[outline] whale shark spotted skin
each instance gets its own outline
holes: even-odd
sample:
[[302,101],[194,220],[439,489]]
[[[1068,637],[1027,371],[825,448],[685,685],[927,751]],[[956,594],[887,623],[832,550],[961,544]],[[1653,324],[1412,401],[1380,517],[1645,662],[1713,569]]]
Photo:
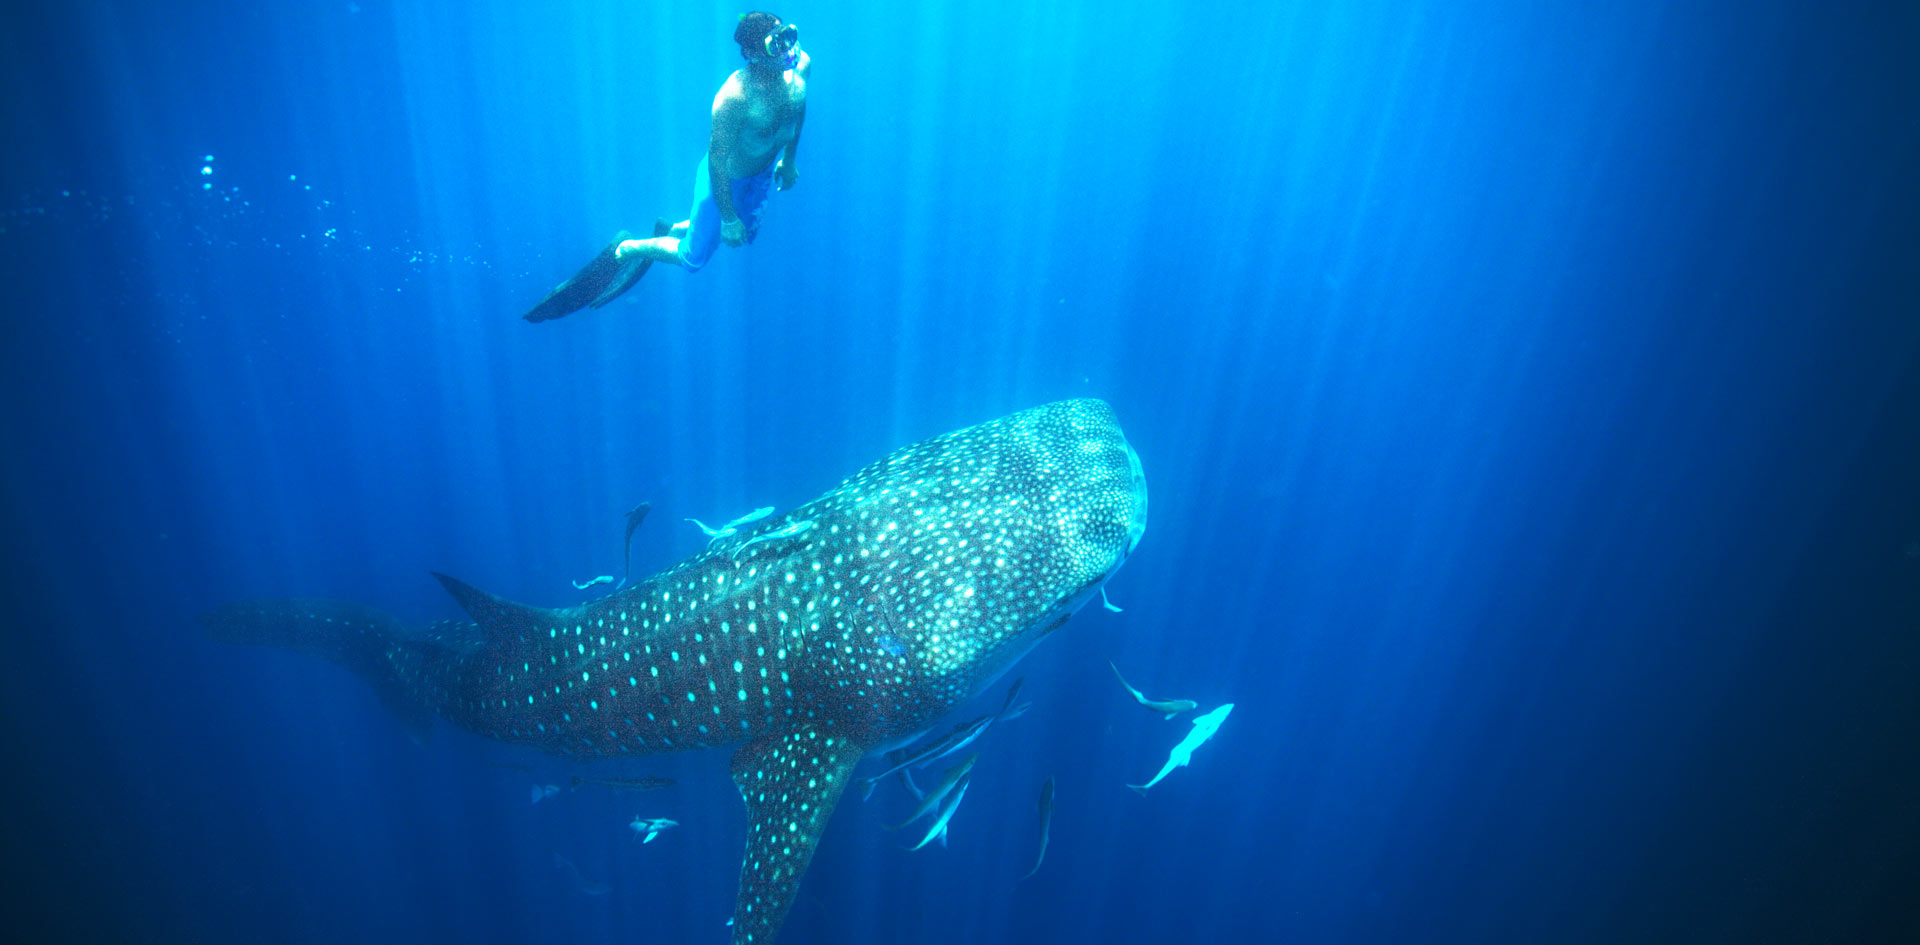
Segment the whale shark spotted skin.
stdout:
[[582,760],[739,744],[729,768],[750,816],[733,927],[735,945],[774,941],[816,845],[856,764],[871,750],[916,734],[983,689],[1097,593],[1138,544],[1147,520],[1147,492],[1139,461],[1106,403],[1088,399],[1052,403],[920,442],[892,453],[810,502],[587,605],[552,610],[506,601],[436,574],[473,619],[415,631],[373,608],[338,601],[288,600],[229,604],[202,618],[218,639],[299,649],[327,657],[366,677],[384,703],[418,728],[437,715],[484,736]]

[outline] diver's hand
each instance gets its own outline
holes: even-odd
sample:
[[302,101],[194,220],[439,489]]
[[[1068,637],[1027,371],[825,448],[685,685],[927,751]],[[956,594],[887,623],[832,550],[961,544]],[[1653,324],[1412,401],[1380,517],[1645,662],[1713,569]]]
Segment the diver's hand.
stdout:
[[799,172],[790,163],[782,162],[777,169],[776,173],[779,180],[778,189],[783,191],[793,189],[799,177]]
[[721,237],[724,243],[731,247],[737,247],[745,244],[746,232],[743,220],[737,218],[729,221],[723,221],[721,229]]

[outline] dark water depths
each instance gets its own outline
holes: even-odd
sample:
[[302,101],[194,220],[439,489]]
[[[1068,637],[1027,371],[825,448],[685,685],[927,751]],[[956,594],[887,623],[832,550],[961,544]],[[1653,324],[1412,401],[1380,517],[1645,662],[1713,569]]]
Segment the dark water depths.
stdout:
[[[724,942],[745,828],[721,751],[577,767],[446,730],[417,746],[349,674],[305,657],[204,641],[194,615],[238,597],[325,596],[372,602],[417,623],[456,615],[429,568],[536,605],[581,601],[571,582],[619,570],[621,513],[651,499],[634,567],[663,568],[705,541],[682,519],[798,505],[898,445],[1060,397],[1101,396],[1117,409],[1154,490],[1150,530],[1111,590],[1123,614],[1090,607],[1021,665],[1033,711],[991,732],[948,848],[901,852],[899,791],[841,806],[782,942],[1864,942],[1920,937],[1920,456],[1920,158],[1913,8],[1637,2],[1577,13],[1526,3],[787,5],[816,64],[797,189],[776,195],[758,242],[691,275],[660,269],[613,307],[534,327],[516,316],[615,232],[685,211],[737,9],[715,5],[360,2],[13,5],[0,21],[7,143],[0,169],[6,641],[0,672],[8,785],[7,926],[51,940]],[[1144,799],[1131,793],[1187,729],[1131,704],[1105,661],[1153,696],[1238,705],[1217,737]],[[579,775],[675,779],[645,794],[582,789],[528,804],[530,787]],[[1030,880],[1038,787],[1051,774],[1059,794],[1046,866]],[[636,814],[682,824],[642,847],[625,827]]]

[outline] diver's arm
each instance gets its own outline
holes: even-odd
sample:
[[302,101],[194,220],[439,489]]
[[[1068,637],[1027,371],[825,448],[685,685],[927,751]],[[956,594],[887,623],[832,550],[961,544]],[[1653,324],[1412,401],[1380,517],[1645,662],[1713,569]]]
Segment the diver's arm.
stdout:
[[714,199],[723,227],[741,222],[733,205],[730,181],[731,153],[739,133],[741,111],[744,105],[737,93],[730,95],[724,88],[714,105],[708,157],[710,192]]
[[[806,103],[803,97],[795,114],[793,135],[785,148],[781,161],[780,178],[780,190],[790,189],[797,182],[798,174],[796,162],[798,145],[804,124],[806,111]],[[811,58],[802,50],[796,72],[803,83],[809,79],[811,70]]]
[[791,189],[797,181],[798,175],[796,160],[797,149],[805,119],[806,107],[804,101],[800,106],[795,118],[793,136],[784,149],[779,172],[780,180],[779,188],[783,190]]

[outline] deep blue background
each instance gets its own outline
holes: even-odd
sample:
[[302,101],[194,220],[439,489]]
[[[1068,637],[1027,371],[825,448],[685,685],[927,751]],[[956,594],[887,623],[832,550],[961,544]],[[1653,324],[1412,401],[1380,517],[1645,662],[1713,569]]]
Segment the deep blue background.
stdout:
[[[581,600],[567,582],[619,569],[619,513],[650,498],[635,567],[659,568],[700,546],[682,518],[798,504],[895,446],[1061,396],[1103,396],[1116,406],[1154,490],[1148,537],[1112,588],[1124,614],[1089,610],[1022,665],[1034,712],[991,734],[948,850],[899,851],[897,790],[843,805],[813,865],[783,942],[1771,942],[1920,940],[1920,84],[1913,4],[1625,3],[787,3],[817,64],[797,190],[777,195],[759,242],[692,277],[662,269],[614,307],[535,327],[515,317],[617,230],[685,214],[712,93],[733,64],[733,7],[682,3],[98,3],[9,5],[0,26],[6,148],[0,192],[6,651],[0,658],[7,784],[4,928],[73,941],[724,942],[744,828],[720,752],[606,763],[586,774],[674,776],[679,786],[644,796],[581,791],[529,806],[528,787],[582,770],[446,730],[417,747],[350,675],[306,657],[204,642],[193,615],[228,599],[282,595],[351,597],[419,621],[455,615],[428,568],[540,605]],[[1133,706],[1109,676],[1109,657],[1151,694],[1239,704],[1217,738],[1144,800],[1129,792],[1187,728]],[[1035,793],[1050,773],[1060,789],[1047,865],[1030,880]],[[637,812],[684,825],[641,848],[623,826]],[[583,896],[552,852],[614,892]]]

